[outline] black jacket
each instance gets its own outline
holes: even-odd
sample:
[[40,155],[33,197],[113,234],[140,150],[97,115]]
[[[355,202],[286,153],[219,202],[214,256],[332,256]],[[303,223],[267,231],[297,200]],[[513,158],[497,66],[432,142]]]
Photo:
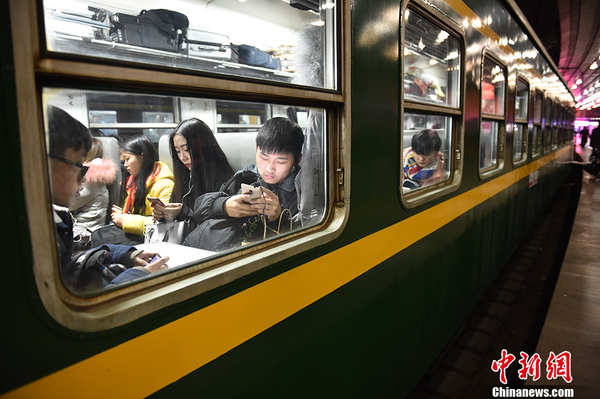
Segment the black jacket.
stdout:
[[[275,235],[277,231],[281,232],[290,231],[290,221],[293,228],[299,225],[298,218],[298,205],[295,178],[299,171],[299,166],[279,185],[266,184],[260,177],[254,164],[242,170],[237,172],[234,176],[221,186],[220,191],[202,195],[196,199],[193,218],[197,226],[186,238],[184,245],[214,251],[223,251],[239,246],[244,242],[251,242]],[[229,217],[223,210],[224,203],[232,196],[241,193],[241,183],[250,184],[256,186],[260,185],[272,191],[279,197],[282,212],[279,219],[267,222],[266,230],[260,216],[237,218]]]

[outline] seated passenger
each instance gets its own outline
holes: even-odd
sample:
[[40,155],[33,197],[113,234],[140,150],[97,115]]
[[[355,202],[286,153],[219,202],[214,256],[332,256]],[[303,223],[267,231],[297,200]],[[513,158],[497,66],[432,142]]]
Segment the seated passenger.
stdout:
[[[79,256],[72,260],[73,252],[73,221],[68,209],[73,203],[82,187],[82,182],[88,168],[81,163],[91,146],[92,138],[87,128],[61,109],[49,105],[47,112],[47,120],[49,143],[49,169],[52,193],[53,210],[61,279],[67,288],[74,292],[87,292],[100,289],[110,284],[132,280],[166,268],[167,257],[152,263],[147,263],[157,254],[140,251],[133,247],[110,245],[102,247],[102,262],[94,262],[93,267],[89,267],[84,263],[78,262]],[[122,264],[121,273],[114,277],[118,271],[103,265]]]
[[[297,193],[295,183],[295,179],[300,169],[299,165],[304,139],[303,131],[297,124],[286,118],[278,117],[269,120],[262,126],[256,138],[256,163],[238,172],[216,192],[204,194],[195,201],[194,218],[198,226],[185,240],[184,245],[215,251],[222,251],[284,231],[289,230],[292,222],[297,223],[295,217],[298,213]],[[261,194],[260,198],[251,199],[249,194],[241,192],[241,183],[257,186]]]
[[89,168],[82,183],[83,187],[70,209],[75,221],[73,228],[74,240],[78,243],[80,247],[85,247],[89,242],[91,233],[100,227],[106,225],[109,202],[109,194],[107,186],[115,181],[117,172],[117,167],[111,160],[103,158],[103,149],[102,144],[98,139],[93,138],[91,148],[84,160],[83,164]]
[[[224,153],[217,142],[210,128],[202,120],[191,118],[180,123],[171,134],[169,138],[170,153],[173,160],[173,169],[175,185],[169,203],[161,204],[157,202],[152,203],[154,220],[164,220],[169,221],[176,220],[181,221],[188,220],[193,221],[193,210],[195,201],[201,194],[218,191],[221,185],[233,175],[233,171]],[[196,228],[194,223],[191,229]]]
[[428,129],[424,129],[413,135],[411,142],[411,147],[407,148],[403,153],[404,188],[413,189],[422,187],[439,182],[443,176],[443,169],[444,163],[443,154],[440,150],[442,142],[438,134],[434,130]]
[[121,144],[121,158],[128,174],[121,183],[121,195],[125,196],[123,208],[113,206],[111,217],[115,225],[122,228],[123,232],[138,237],[139,242],[143,242],[144,225],[153,224],[152,209],[149,198],[158,198],[164,203],[168,203],[172,195],[174,184],[173,175],[167,165],[159,161],[155,161],[156,155],[152,142],[146,136],[138,135]]

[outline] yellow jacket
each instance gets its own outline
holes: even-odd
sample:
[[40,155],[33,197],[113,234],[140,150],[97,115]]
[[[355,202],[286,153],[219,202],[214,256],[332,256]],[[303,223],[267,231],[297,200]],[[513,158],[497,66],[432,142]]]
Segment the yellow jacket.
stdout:
[[[160,173],[154,178],[147,183],[147,190],[145,211],[143,215],[131,214],[124,215],[122,227],[124,232],[143,235],[144,231],[145,225],[153,223],[152,214],[153,208],[151,207],[147,197],[157,197],[164,203],[168,203],[170,200],[174,186],[174,176],[167,165],[157,160],[156,164],[159,164],[161,168]],[[128,200],[129,194],[127,194],[124,204],[126,204]]]

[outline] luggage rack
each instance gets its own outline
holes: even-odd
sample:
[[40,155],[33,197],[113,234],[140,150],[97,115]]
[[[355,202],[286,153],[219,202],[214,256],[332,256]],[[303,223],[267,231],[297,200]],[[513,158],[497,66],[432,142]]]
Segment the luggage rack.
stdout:
[[294,73],[254,66],[228,61],[201,57],[184,53],[172,52],[137,46],[105,40],[78,36],[55,32],[46,32],[50,51],[72,54],[80,54],[88,56],[119,60],[125,60],[186,69],[220,73],[285,82],[290,82],[294,77]]

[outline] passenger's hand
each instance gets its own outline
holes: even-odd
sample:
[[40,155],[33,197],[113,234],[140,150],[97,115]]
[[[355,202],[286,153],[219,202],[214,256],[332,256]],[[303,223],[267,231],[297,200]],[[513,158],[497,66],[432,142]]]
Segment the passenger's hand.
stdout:
[[235,218],[247,217],[252,216],[258,215],[260,213],[255,209],[254,209],[250,202],[250,194],[241,194],[230,197],[225,203],[223,211],[229,216]]
[[153,220],[160,220],[163,218],[168,221],[172,221],[176,218],[180,211],[183,205],[182,203],[169,203],[165,204],[153,203]]
[[158,254],[144,251],[137,255],[134,259],[134,265],[144,267],[148,270],[153,273],[167,269],[168,267],[166,264],[170,257],[165,257],[151,263],[148,263]]
[[268,189],[263,186],[262,191],[263,195],[259,198],[251,200],[252,207],[260,214],[266,215],[269,221],[275,220],[280,216],[281,212],[281,207],[278,196]]
[[113,205],[112,209],[111,218],[114,224],[118,227],[122,228],[123,222],[123,218],[124,220],[125,216],[122,212],[121,208],[115,205]]

